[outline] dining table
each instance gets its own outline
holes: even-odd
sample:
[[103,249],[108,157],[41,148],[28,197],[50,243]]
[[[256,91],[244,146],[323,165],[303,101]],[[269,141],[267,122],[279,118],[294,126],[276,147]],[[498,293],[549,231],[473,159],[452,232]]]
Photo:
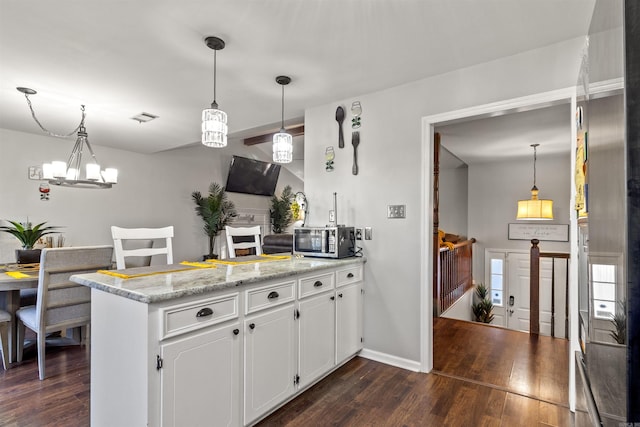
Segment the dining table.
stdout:
[[15,361],[17,353],[17,330],[16,313],[20,306],[20,290],[38,288],[39,268],[39,263],[29,264],[0,264],[0,307],[11,314],[12,324],[9,332],[8,347],[8,356],[9,362]]

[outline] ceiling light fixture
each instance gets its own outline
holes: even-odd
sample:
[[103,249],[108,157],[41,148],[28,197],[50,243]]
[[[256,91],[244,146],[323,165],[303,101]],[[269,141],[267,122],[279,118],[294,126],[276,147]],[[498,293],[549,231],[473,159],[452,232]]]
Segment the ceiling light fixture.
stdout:
[[275,81],[282,86],[282,110],[281,108],[282,116],[281,127],[280,132],[273,135],[273,161],[279,163],[288,163],[292,162],[293,152],[292,136],[288,133],[286,131],[284,127],[284,86],[289,84],[291,82],[291,78],[287,76],[277,76]]
[[228,129],[227,122],[227,114],[223,111],[219,109],[216,100],[216,52],[225,48],[225,42],[217,37],[211,36],[205,38],[205,43],[209,48],[214,50],[214,98],[210,108],[202,110],[202,142],[205,146],[221,148],[227,146],[227,133]]
[[[23,87],[17,87],[18,91],[24,94],[31,112],[33,118],[40,128],[46,133],[51,136],[61,138],[66,138],[70,137],[77,132],[77,138],[71,154],[67,162],[61,161],[55,161],[43,164],[42,169],[44,179],[48,180],[50,184],[80,188],[96,188],[101,189],[111,188],[113,184],[117,183],[118,170],[114,168],[107,168],[101,171],[95,155],[89,142],[87,132],[84,124],[85,120],[85,106],[81,104],[81,109],[82,115],[80,123],[75,129],[68,134],[64,135],[55,134],[46,129],[36,117],[29,95],[34,95],[38,92],[32,89]],[[85,180],[80,178],[81,167],[83,166],[82,159],[83,152],[85,145],[88,150],[92,158],[93,162],[87,162],[85,165],[86,170],[85,175]]]
[[538,194],[539,190],[536,186],[536,149],[539,144],[531,144],[534,150],[534,169],[533,167],[534,175],[533,186],[531,190],[531,200],[518,200],[517,219],[520,220],[553,220],[553,201],[546,199],[538,199]]

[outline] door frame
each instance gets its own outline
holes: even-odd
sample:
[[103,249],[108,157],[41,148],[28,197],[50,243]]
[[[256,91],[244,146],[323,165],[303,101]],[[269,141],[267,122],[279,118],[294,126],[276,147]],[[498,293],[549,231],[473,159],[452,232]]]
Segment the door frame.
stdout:
[[[577,105],[577,86],[495,102],[458,110],[422,117],[421,179],[420,244],[421,265],[420,270],[420,368],[422,372],[430,372],[433,368],[433,263],[433,167],[434,132],[436,126],[452,124],[477,119],[565,104],[571,105],[566,115],[571,127],[571,156],[569,168],[575,164],[575,158],[577,131],[574,115]],[[569,402],[571,410],[575,410],[575,368],[572,362],[574,351],[579,351],[577,322],[570,322],[569,335],[570,339],[569,382]],[[570,263],[569,276],[569,302],[570,306],[569,319],[578,319],[577,263]],[[570,222],[570,254],[572,259],[577,259],[577,219],[572,215]],[[569,202],[570,207],[575,205],[575,188],[574,175],[571,174],[571,194]]]

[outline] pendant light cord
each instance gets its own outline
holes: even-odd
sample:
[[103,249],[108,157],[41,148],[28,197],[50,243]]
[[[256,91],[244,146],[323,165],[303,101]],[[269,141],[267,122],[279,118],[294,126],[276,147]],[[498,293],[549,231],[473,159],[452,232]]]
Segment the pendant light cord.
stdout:
[[212,109],[213,108],[217,109],[218,107],[216,100],[216,85],[217,65],[217,50],[214,49],[214,97],[212,105]]
[[34,109],[27,93],[25,93],[25,97],[27,101],[32,116],[35,122],[36,122],[43,132],[47,133],[49,136],[61,138],[67,138],[72,136],[83,126],[85,117],[85,109],[83,104],[81,107],[82,115],[80,124],[68,134],[57,134],[50,131],[43,126],[36,116]]
[[534,150],[534,155],[533,174],[534,180],[533,184],[533,188],[537,189],[536,184],[536,163],[537,157],[536,153],[537,151],[536,149],[539,144],[531,144]]
[[281,129],[284,130],[284,85],[282,85],[282,91],[281,110]]

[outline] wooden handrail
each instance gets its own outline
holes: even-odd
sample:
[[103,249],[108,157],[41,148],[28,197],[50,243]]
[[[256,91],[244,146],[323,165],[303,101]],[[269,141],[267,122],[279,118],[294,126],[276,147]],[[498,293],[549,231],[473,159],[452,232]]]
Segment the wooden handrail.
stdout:
[[[540,323],[539,319],[540,309],[539,291],[540,283],[540,258],[551,258],[553,262],[556,258],[570,260],[570,254],[558,252],[540,252],[539,243],[539,239],[532,239],[530,253],[530,333],[538,336],[540,329]],[[551,337],[555,337],[555,261],[552,265],[551,290]],[[569,269],[567,268],[566,273],[565,296],[565,337],[568,337],[568,279]]]
[[[475,237],[470,239],[458,242],[453,245],[453,249],[455,249],[469,245],[471,245],[476,242],[476,241]],[[449,250],[449,248],[445,246],[444,247],[440,247],[440,252],[444,252]]]
[[472,273],[472,246],[476,241],[475,237],[470,239],[456,243],[451,250],[447,247],[440,248],[439,253],[434,251],[438,256],[437,269],[437,279],[434,285],[434,307],[435,315],[438,316],[462,296],[473,286]]

